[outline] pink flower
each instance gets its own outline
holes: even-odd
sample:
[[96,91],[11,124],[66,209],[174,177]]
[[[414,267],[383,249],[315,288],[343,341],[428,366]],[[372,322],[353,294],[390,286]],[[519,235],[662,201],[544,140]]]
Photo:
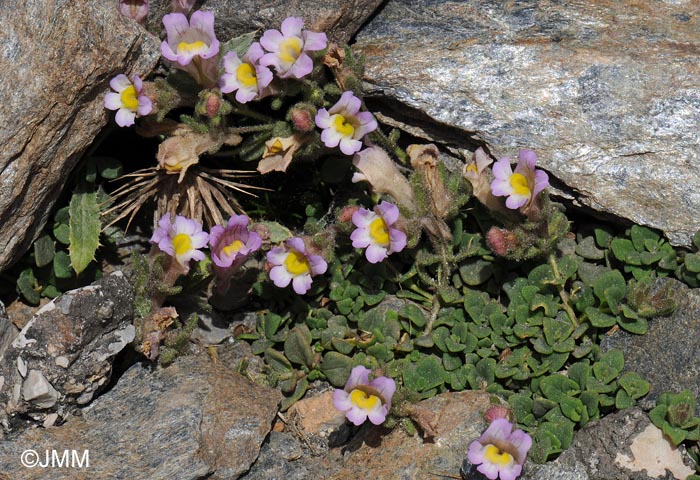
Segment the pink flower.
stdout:
[[303,30],[303,19],[296,17],[288,17],[282,23],[280,31],[272,29],[265,31],[260,40],[262,47],[270,53],[265,54],[259,62],[264,66],[274,66],[280,78],[287,78],[291,77],[299,79],[310,73],[313,69],[313,62],[306,52],[323,50],[327,44],[327,38],[325,33],[321,33]]
[[177,215],[174,222],[171,222],[170,214],[166,213],[158,222],[158,227],[154,232],[149,242],[157,244],[159,249],[173,257],[187,270],[189,269],[189,261],[192,260],[200,261],[205,259],[205,254],[198,249],[204,248],[207,244],[208,238],[208,234],[202,230],[202,226],[199,222],[187,218],[183,216]]
[[327,147],[332,148],[339,146],[341,151],[347,155],[352,155],[362,148],[362,138],[377,128],[378,124],[370,112],[360,112],[361,102],[351,91],[346,91],[341,96],[338,102],[328,110],[324,108],[319,110],[315,118],[315,122],[318,127],[323,129],[321,139]]
[[266,67],[259,64],[258,62],[264,53],[259,43],[255,42],[249,48],[242,60],[238,58],[237,52],[233,51],[228,52],[223,58],[223,65],[225,72],[221,77],[219,81],[220,90],[224,93],[229,93],[236,91],[235,97],[238,102],[243,103],[264,97],[263,90],[269,85],[273,78],[272,72]]
[[352,245],[356,248],[367,248],[365,255],[369,263],[377,263],[382,261],[390,254],[401,251],[406,245],[407,238],[405,232],[391,227],[399,219],[399,211],[397,206],[384,200],[376,206],[374,212],[363,208],[355,212],[351,218],[357,228],[351,234]]
[[395,380],[383,376],[375,378],[370,383],[369,378],[370,370],[362,366],[356,366],[352,370],[344,389],[335,389],[333,397],[334,406],[339,410],[345,413],[347,419],[357,426],[362,425],[368,418],[372,424],[379,425],[384,422],[391,407],[391,401],[396,388]]
[[470,444],[467,456],[469,461],[474,465],[478,465],[477,470],[491,480],[495,480],[500,476],[500,480],[515,480],[520,474],[528,452],[532,444],[531,436],[521,430],[512,431],[514,425],[504,418],[496,418],[481,436]]
[[104,107],[110,110],[118,110],[115,119],[116,123],[122,127],[127,127],[133,125],[136,117],[148,115],[152,109],[152,102],[147,96],[143,94],[143,82],[137,75],[133,75],[131,81],[123,74],[119,74],[110,81],[110,86],[114,91],[106,94],[104,100]]
[[200,84],[207,87],[215,86],[217,78],[218,56],[220,44],[215,35],[214,28],[214,13],[197,10],[193,13],[189,22],[183,13],[171,13],[164,16],[163,21],[167,35],[167,40],[162,42],[161,47],[162,55],[167,59],[175,62],[175,66],[188,72]]
[[259,249],[262,242],[261,237],[256,233],[248,230],[249,217],[242,215],[233,215],[229,220],[226,227],[218,225],[212,227],[209,237],[209,243],[211,247],[211,255],[213,263],[218,267],[222,269],[238,269],[245,261],[251,253]]
[[123,15],[134,20],[139,23],[143,23],[147,17],[148,9],[148,0],[119,0],[119,12]]
[[507,196],[506,205],[509,209],[518,209],[523,206],[528,207],[537,195],[549,185],[548,176],[544,171],[535,168],[537,157],[532,150],[522,149],[519,153],[518,162],[514,173],[511,168],[510,158],[504,157],[494,164],[493,171],[495,178],[491,183],[491,190],[494,196]]
[[310,289],[312,282],[312,276],[320,275],[326,272],[327,264],[325,260],[319,255],[312,255],[307,253],[305,245],[302,239],[298,237],[294,237],[285,241],[285,247],[275,247],[267,253],[267,260],[274,266],[270,272],[270,278],[276,286],[283,288],[288,286],[291,281],[294,290],[298,295],[303,295]]

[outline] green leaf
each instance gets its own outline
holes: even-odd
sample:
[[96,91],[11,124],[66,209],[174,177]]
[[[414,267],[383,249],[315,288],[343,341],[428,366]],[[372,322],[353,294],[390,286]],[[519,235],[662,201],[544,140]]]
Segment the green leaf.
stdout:
[[557,403],[561,402],[562,398],[569,396],[569,397],[577,395],[580,391],[580,387],[577,382],[561,374],[554,374],[542,379],[539,386],[540,390],[545,397]]
[[53,233],[55,238],[60,242],[65,245],[70,245],[69,213],[69,207],[63,207],[57,211],[54,217],[54,222]]
[[599,260],[603,259],[605,254],[604,250],[597,249],[596,243],[593,237],[585,237],[576,245],[575,252],[582,257],[586,259],[593,260]]
[[293,236],[292,232],[287,228],[276,222],[266,221],[258,222],[256,224],[266,227],[270,233],[270,242],[274,244],[283,242]]
[[425,316],[423,310],[419,307],[413,304],[409,304],[403,307],[399,313],[399,315],[405,318],[409,319],[410,322],[417,327],[421,328],[421,327],[425,326],[426,322]]
[[577,383],[580,390],[584,390],[587,384],[589,378],[591,374],[591,370],[590,365],[588,361],[581,361],[573,364],[569,366],[568,371],[568,378]]
[[612,349],[603,355],[593,366],[593,371],[595,378],[606,384],[607,384],[614,380],[620,373],[624,367],[624,359],[622,351],[616,349]]
[[627,291],[626,282],[620,271],[616,270],[612,270],[602,274],[594,281],[593,286],[594,293],[602,303],[600,304],[608,306],[613,313],[617,313],[619,307],[619,303],[625,296]]
[[320,369],[332,385],[338,388],[342,388],[349,377],[353,364],[352,358],[334,351],[328,351],[323,357]]
[[33,305],[37,305],[40,300],[40,292],[36,289],[37,285],[33,270],[31,268],[27,268],[20,273],[17,282],[17,289],[27,302]]
[[465,262],[460,266],[459,271],[460,276],[464,283],[469,286],[477,286],[486,282],[494,273],[493,263],[480,259],[474,259]]
[[284,352],[287,358],[293,363],[300,364],[312,368],[314,361],[314,355],[311,346],[312,336],[307,326],[302,324],[295,327],[290,331],[284,343]]
[[262,328],[263,333],[267,339],[272,339],[277,332],[279,328],[283,322],[283,318],[281,316],[271,312],[265,312],[259,315],[259,322]]
[[425,392],[434,388],[438,387],[444,383],[445,379],[445,370],[439,359],[434,356],[424,356],[417,362],[412,364],[403,372],[404,386],[410,390],[417,392]]
[[630,237],[635,249],[639,252],[644,252],[645,250],[651,250],[646,246],[658,243],[661,238],[659,234],[648,228],[638,225],[633,225],[630,230]]
[[688,271],[695,273],[700,273],[700,253],[694,253],[690,254],[687,254],[684,259],[684,264]]
[[560,398],[559,405],[564,416],[575,422],[579,422],[582,418],[582,414],[585,408],[583,404],[580,399],[568,396]]
[[284,398],[280,404],[280,411],[284,412],[289,408],[295,403],[302,398],[308,389],[309,385],[306,377],[303,377],[297,380],[295,389],[291,396]]
[[69,209],[69,218],[70,240],[69,250],[70,254],[70,263],[76,274],[80,274],[94,259],[95,252],[99,246],[99,241],[101,226],[99,205],[96,192],[75,192],[71,198]]
[[236,52],[239,58],[242,58],[254,40],[255,40],[256,32],[251,32],[235,37],[228,41],[223,43],[221,47],[220,56],[224,55],[230,51]]
[[620,410],[634,406],[636,402],[625,390],[621,389],[617,391],[615,399],[615,408]]
[[636,400],[646,395],[650,389],[650,384],[636,373],[632,372],[627,372],[620,376],[618,383],[623,390],[632,398]]
[[54,257],[53,263],[54,275],[58,278],[65,279],[73,277],[73,271],[71,268],[71,261],[69,256],[67,252],[61,251],[57,251]]
[[291,364],[287,358],[280,352],[271,348],[267,348],[264,353],[264,357],[266,362],[274,371],[279,372],[290,372],[294,369]]
[[43,267],[49,264],[53,261],[55,250],[54,242],[48,234],[44,234],[35,241],[33,246],[34,248],[35,263],[37,267]]
[[101,177],[107,180],[112,180],[121,176],[123,172],[122,163],[117,159],[113,157],[101,156],[93,157],[97,170]]
[[594,327],[601,328],[608,328],[614,326],[617,322],[618,318],[601,312],[598,308],[594,307],[587,307],[585,310],[585,314],[586,314],[590,322]]
[[635,247],[632,241],[622,238],[615,238],[611,243],[611,249],[615,258],[628,264],[635,265],[640,265],[639,252]]

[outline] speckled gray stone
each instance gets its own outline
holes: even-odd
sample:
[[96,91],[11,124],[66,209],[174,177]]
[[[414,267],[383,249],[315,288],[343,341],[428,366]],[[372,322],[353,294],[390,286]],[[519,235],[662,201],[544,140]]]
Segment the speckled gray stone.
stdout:
[[700,62],[700,18],[687,1],[640,2],[612,0],[592,2],[527,0],[515,2],[426,0],[388,0],[382,10],[363,28],[357,38],[357,49],[366,56],[365,79],[369,95],[368,105],[403,123],[421,126],[427,139],[465,148],[484,144],[495,157],[516,156],[520,147],[536,150],[541,163],[562,194],[579,204],[663,230],[675,245],[689,245],[691,235],[700,228],[700,169]]
[[66,1],[28,0],[4,0],[0,9],[0,45],[0,201],[0,272],[17,261],[27,249],[44,224],[72,169],[111,116],[103,104],[104,94],[109,90],[108,81],[119,73],[148,75],[160,58],[159,40],[119,14],[116,3],[99,0]]
[[[252,464],[277,412],[277,405],[281,395],[278,391],[254,384],[239,374],[214,365],[207,356],[197,357],[182,357],[167,368],[154,371],[140,364],[133,365],[110,391],[101,396],[78,417],[70,417],[64,425],[47,429],[30,429],[10,441],[0,442],[0,470],[13,478],[28,480],[98,479],[181,480],[197,480],[201,478],[235,479]],[[30,447],[40,453],[48,449],[74,449],[80,452],[89,449],[90,469],[26,468],[19,463],[21,452]]]
[[660,279],[656,283],[658,289],[669,282],[678,302],[678,307],[671,316],[650,318],[648,332],[643,335],[636,335],[620,330],[604,338],[600,346],[604,352],[616,347],[624,352],[625,371],[637,372],[652,385],[649,394],[638,401],[639,406],[647,410],[653,408],[659,395],[665,391],[676,392],[688,389],[697,397],[700,393],[700,363],[698,359],[700,346],[700,290],[690,288],[675,279]]
[[[304,19],[306,28],[316,31],[323,31],[327,33],[330,40],[342,43],[349,41],[360,27],[383,1],[381,0],[327,0],[323,2],[312,0],[276,0],[272,1],[250,0],[243,2],[232,2],[228,0],[204,0],[197,2],[202,10],[215,12],[215,30],[219,39],[225,41],[236,36],[253,31],[263,31],[270,28],[279,29],[283,20],[290,16],[297,16]],[[161,16],[170,12],[171,0],[151,0],[149,4],[148,28],[156,33],[162,29]]]

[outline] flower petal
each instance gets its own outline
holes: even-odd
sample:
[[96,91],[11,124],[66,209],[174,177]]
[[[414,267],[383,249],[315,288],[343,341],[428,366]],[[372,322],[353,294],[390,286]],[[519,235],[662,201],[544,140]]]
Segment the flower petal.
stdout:
[[349,393],[342,389],[336,389],[333,394],[333,401],[335,408],[341,411],[345,412],[351,409],[353,405],[350,399]]
[[312,283],[311,275],[309,273],[300,275],[294,277],[292,281],[294,291],[298,294],[301,295],[305,294],[311,287]]
[[125,108],[120,108],[115,116],[115,120],[118,125],[122,127],[129,127],[135,123],[135,113]]
[[358,365],[353,368],[348,379],[344,388],[345,391],[349,393],[350,392],[359,385],[369,385],[369,376],[370,370],[365,367],[361,365]]
[[270,272],[270,278],[276,286],[282,288],[287,287],[292,280],[293,277],[291,273],[289,273],[285,267],[281,265],[279,265],[272,268]]

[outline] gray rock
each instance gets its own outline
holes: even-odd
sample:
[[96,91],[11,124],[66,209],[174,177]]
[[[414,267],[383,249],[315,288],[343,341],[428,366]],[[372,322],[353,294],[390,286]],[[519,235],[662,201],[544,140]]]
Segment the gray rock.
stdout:
[[59,397],[58,393],[39,370],[32,369],[28,374],[22,385],[22,397],[24,401],[29,402],[36,407],[42,409],[49,408],[55,405]]
[[132,323],[134,295],[130,282],[120,272],[116,272],[86,287],[68,292],[42,307],[26,325],[0,358],[0,377],[4,378],[4,386],[0,386],[0,418],[10,423],[4,428],[18,428],[26,425],[26,418],[32,418],[39,423],[45,422],[46,415],[57,413],[62,417],[77,405],[87,404],[98,391],[106,386],[111,376],[113,358],[136,336]]
[[10,345],[14,340],[19,332],[19,331],[10,320],[7,314],[4,304],[0,300],[0,358],[3,353]]
[[662,479],[666,480],[683,479],[692,474],[692,459],[682,450],[672,448],[659,429],[654,426],[640,408],[636,407],[609,415],[598,421],[592,422],[576,433],[571,446],[554,462],[546,469],[558,469],[580,471],[582,464],[587,472],[589,480],[643,480]]
[[[225,0],[205,0],[198,3],[202,10],[215,12],[215,30],[219,39],[226,41],[236,36],[258,30],[263,31],[270,28],[279,29],[283,20],[290,16],[299,16],[305,20],[305,27],[315,31],[325,31],[331,40],[341,43],[347,43],[360,27],[381,4],[383,0],[330,0],[319,2],[312,0],[260,1],[232,2]],[[162,16],[170,12],[171,0],[151,0],[147,26],[152,32],[160,32],[162,28]]]
[[314,464],[319,465],[318,460],[303,456],[305,452],[300,440],[290,433],[272,431],[261,448],[259,456],[250,470],[241,477],[242,480],[268,480],[273,479],[296,480],[304,480],[312,478],[323,478],[323,471],[312,472]]
[[21,257],[47,220],[52,207],[72,169],[110,117],[110,113],[104,109],[103,100],[110,79],[120,73],[148,75],[160,57],[158,40],[119,14],[116,3],[91,0],[76,2],[57,2],[42,0],[8,0],[3,2],[0,11],[2,53],[0,59],[0,192],[0,272]]
[[540,162],[562,194],[583,205],[665,231],[673,245],[690,245],[690,237],[700,226],[700,176],[696,175],[700,156],[700,77],[697,63],[700,17],[690,14],[687,2],[659,1],[645,9],[631,2],[605,1],[592,8],[588,3],[528,0],[516,2],[424,0],[392,0],[358,33],[357,47],[366,57],[365,79],[372,104],[386,115],[407,124],[418,125],[426,139],[464,148],[485,145],[494,156],[517,156],[517,148],[531,148],[539,154]]
[[[154,480],[159,479],[195,480],[200,478],[235,479],[252,464],[276,414],[281,395],[278,391],[252,383],[240,375],[215,365],[206,357],[181,357],[169,367],[152,372],[140,364],[133,365],[110,391],[98,398],[77,417],[72,417],[59,427],[27,430],[11,441],[0,442],[0,471],[5,472],[12,478],[52,480],[70,478]],[[18,460],[28,445],[40,453],[47,449],[74,449],[81,453],[89,450],[90,470],[72,469],[68,478],[66,469],[23,468]]]
[[624,352],[625,371],[637,372],[652,385],[649,394],[638,401],[639,405],[646,410],[653,408],[659,395],[666,391],[677,393],[685,389],[691,390],[696,397],[700,394],[700,365],[697,360],[700,350],[700,336],[688,332],[700,332],[700,291],[692,289],[673,279],[660,279],[655,286],[656,292],[666,285],[670,285],[670,291],[675,293],[679,305],[672,315],[650,319],[648,332],[643,335],[634,335],[621,330],[603,339],[600,349],[607,351],[616,347]]

